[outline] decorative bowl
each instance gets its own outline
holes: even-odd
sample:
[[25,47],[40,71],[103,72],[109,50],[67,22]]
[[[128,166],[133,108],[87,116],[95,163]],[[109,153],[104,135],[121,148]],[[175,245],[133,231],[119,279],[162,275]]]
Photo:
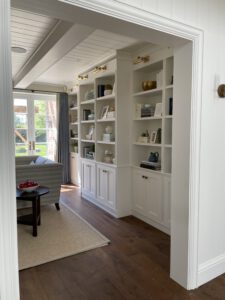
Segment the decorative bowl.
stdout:
[[94,120],[95,117],[96,116],[92,113],[88,115],[88,120]]
[[27,181],[22,183],[21,182],[18,186],[18,190],[19,189],[22,191],[30,193],[31,192],[35,191],[39,186],[39,184],[35,182],[31,181]]
[[144,91],[150,90],[156,88],[156,81],[148,80],[147,81],[143,81],[142,83],[142,87]]
[[36,186],[24,188],[19,188],[18,186],[19,189],[25,192],[30,193],[36,190],[39,186],[39,185]]

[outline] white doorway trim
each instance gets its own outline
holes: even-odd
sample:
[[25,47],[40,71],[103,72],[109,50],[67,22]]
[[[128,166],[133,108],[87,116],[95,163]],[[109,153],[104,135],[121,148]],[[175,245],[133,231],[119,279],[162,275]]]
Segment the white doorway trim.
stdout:
[[14,142],[14,119],[13,110],[12,87],[11,51],[10,32],[10,1],[6,0],[1,0],[0,4],[0,84],[0,167],[0,234],[0,299],[4,300],[19,299],[18,261],[17,242],[16,206],[15,179],[15,165]]
[[190,161],[189,165],[190,169],[189,174],[189,223],[187,231],[188,231],[188,252],[187,289],[194,289],[198,287],[198,244],[199,222],[199,207],[200,175],[200,158],[201,136],[201,121],[202,99],[202,76],[203,42],[204,34],[202,30],[184,24],[149,12],[123,3],[117,0],[113,1],[95,0],[91,1],[79,0],[59,0],[62,2],[71,4],[76,6],[113,17],[136,24],[153,29],[191,41],[193,45],[192,68],[191,114],[190,139]]
[[[188,277],[187,288],[192,289],[197,287],[198,270],[198,226],[200,162],[201,128],[201,114],[202,68],[203,46],[203,31],[139,9],[114,1],[92,0],[94,1],[76,0],[65,0],[59,2],[69,3],[79,7],[97,12],[163,32],[192,41],[193,47],[192,78],[191,119],[190,137],[191,141],[190,148],[190,167],[189,190],[189,217],[188,240]],[[0,3],[0,60],[3,66],[0,70],[1,79],[0,98],[1,109],[0,112],[0,127],[1,145],[5,145],[0,150],[0,164],[1,162],[0,177],[1,199],[0,206],[0,299],[11,299],[19,300],[18,268],[17,257],[17,241],[16,212],[15,193],[14,189],[9,190],[8,186],[9,182],[15,187],[15,168],[14,155],[12,98],[10,44],[9,4],[8,0],[1,0]],[[52,6],[56,0],[51,0]]]

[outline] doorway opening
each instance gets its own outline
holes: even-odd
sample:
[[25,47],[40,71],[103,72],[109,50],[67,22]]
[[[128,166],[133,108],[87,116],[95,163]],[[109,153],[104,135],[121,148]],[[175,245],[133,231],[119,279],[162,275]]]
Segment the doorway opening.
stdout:
[[[179,86],[174,84],[174,102],[184,96],[186,107],[178,105],[176,109],[178,118],[175,117],[173,125],[174,133],[173,137],[174,151],[172,155],[172,170],[173,174],[172,187],[172,213],[171,250],[171,273],[173,278],[186,287],[194,286],[196,284],[195,279],[190,284],[190,276],[189,269],[190,260],[188,260],[190,250],[188,242],[190,241],[188,229],[189,219],[189,210],[187,205],[189,197],[189,184],[185,185],[185,190],[180,189],[182,180],[189,182],[189,159],[185,163],[180,156],[174,154],[186,153],[189,158],[192,153],[189,152],[190,146],[190,139],[186,139],[190,134],[191,107],[193,82],[192,81],[192,68],[189,68],[187,73],[183,76],[183,71],[186,66],[192,66],[192,57],[193,43],[182,38],[176,38],[175,36],[142,26],[113,18],[102,14],[73,6],[63,3],[58,3],[52,10],[46,6],[44,14],[56,17],[60,17],[68,22],[73,20],[73,22],[77,21],[86,26],[90,26],[94,24],[96,28],[103,28],[110,31],[113,27],[113,33],[120,33],[129,35],[137,36],[146,42],[150,42],[149,40],[155,44],[163,46],[169,46],[174,48],[174,69],[177,73],[176,78],[179,79]],[[43,6],[32,5],[26,8],[27,10],[43,14]],[[181,230],[176,229],[177,223],[180,215],[184,215],[184,221]],[[15,2],[13,4],[17,8],[26,10],[25,6]],[[186,116],[185,122],[179,127],[181,116]],[[182,201],[178,202],[183,192],[185,196]],[[182,160],[184,168],[182,170],[179,166]],[[197,269],[193,270],[192,278],[194,278]],[[179,249],[180,245],[183,241],[184,249]],[[183,94],[183,87],[186,87],[186,91],[185,96]],[[121,27],[121,22],[126,24],[127,26]],[[186,143],[181,144],[185,139]],[[19,78],[18,82],[23,81]],[[90,18],[86,18],[88,14]]]

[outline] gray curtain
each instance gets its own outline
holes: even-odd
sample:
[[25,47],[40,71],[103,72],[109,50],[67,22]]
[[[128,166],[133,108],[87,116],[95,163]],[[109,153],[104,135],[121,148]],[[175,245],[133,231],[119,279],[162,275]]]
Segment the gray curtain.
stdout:
[[68,94],[64,93],[60,93],[58,99],[58,162],[62,163],[63,165],[63,184],[70,183],[70,168],[69,137],[69,109],[68,98]]

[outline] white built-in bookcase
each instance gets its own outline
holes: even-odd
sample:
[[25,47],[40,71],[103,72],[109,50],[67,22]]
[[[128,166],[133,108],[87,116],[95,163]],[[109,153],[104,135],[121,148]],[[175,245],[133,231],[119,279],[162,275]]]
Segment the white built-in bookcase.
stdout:
[[[131,65],[131,56],[119,50],[115,58],[102,64],[99,66],[80,75],[79,77],[77,94],[78,112],[78,145],[80,161],[81,177],[81,188],[82,196],[97,205],[108,211],[118,217],[131,214],[130,197],[130,123],[131,107],[130,103],[131,97],[131,78],[132,74]],[[103,137],[107,126],[111,126],[113,139],[106,141]],[[99,95],[99,86],[111,86],[112,92],[106,95],[103,94]],[[106,152],[112,153],[113,160],[107,163],[104,158]],[[109,113],[103,118],[103,111],[107,106]],[[94,152],[94,156],[87,155],[87,149],[92,149],[90,153]],[[94,134],[90,137],[90,128],[94,129]],[[71,170],[73,170],[74,160],[70,160],[72,165]]]
[[80,185],[80,120],[79,118],[80,114],[79,112],[80,108],[79,101],[78,90],[76,87],[73,91],[68,94],[69,114],[69,138],[70,160],[70,169],[71,181],[73,184]]
[[79,147],[78,142],[79,144],[79,107],[77,91],[73,91],[73,93],[71,93],[68,95],[69,109],[69,132],[70,148],[70,152],[73,153],[78,153],[79,151]]
[[[159,159],[161,163],[161,170],[156,172],[169,174],[171,173],[172,145],[172,127],[173,115],[169,113],[169,98],[173,98],[173,55],[169,56],[168,50],[162,59],[159,54],[152,55],[150,62],[134,65],[133,70],[132,111],[132,142],[131,161],[133,166],[139,167],[142,160],[147,161],[149,156],[150,152],[159,152]],[[160,116],[142,117],[137,114],[137,104],[149,104],[153,106],[158,103],[162,103],[162,115]],[[149,142],[145,143],[138,141],[139,136],[144,132],[148,131],[149,135],[151,135],[152,131],[156,131],[160,128],[161,130],[161,143],[153,143]],[[143,91],[142,82],[146,80],[152,80],[156,81],[156,76],[162,70],[162,79],[161,84],[157,82],[157,87],[151,90]]]
[[[80,160],[80,164],[72,155],[71,164],[80,170],[82,196],[115,216],[120,217],[132,214],[169,234],[170,224],[170,194],[172,163],[172,133],[173,115],[170,110],[169,99],[173,97],[173,50],[168,48],[150,53],[150,61],[133,64],[131,54],[118,51],[115,58],[102,64],[98,67],[81,74],[80,73],[77,91],[77,108],[70,109],[70,114],[74,114],[77,118],[78,124],[69,124],[73,128],[77,128],[78,132],[77,142],[78,146],[78,153],[76,157]],[[154,107],[158,103],[162,103],[162,113],[156,116],[146,117],[137,114],[137,105],[150,104]],[[161,169],[156,171],[140,167],[141,161],[147,161],[151,152],[158,152],[161,165]],[[153,131],[157,131],[161,127],[161,143],[144,142],[139,139],[142,133],[148,130],[149,134]],[[113,87],[113,91],[110,95],[98,97],[98,85],[109,85]],[[115,139],[109,142],[103,141],[103,134],[107,126],[112,126]],[[158,81],[156,88],[144,91],[141,84],[146,80]],[[103,107],[113,107],[115,112],[113,117],[102,118]],[[114,161],[110,163],[104,162],[104,154],[106,150],[113,152]],[[95,154],[92,159],[86,157],[84,149],[91,146]],[[84,118],[84,110],[93,115],[91,119]],[[88,135],[91,127],[95,129],[91,139]],[[161,80],[158,76],[161,71]],[[74,142],[74,138],[70,139]]]
[[[104,161],[104,153],[107,150],[113,153],[113,163],[109,163],[110,166],[114,166],[129,165],[129,142],[128,138],[129,132],[129,117],[130,112],[129,108],[130,104],[130,91],[127,92],[127,86],[130,90],[131,66],[130,58],[120,55],[118,57],[108,63],[106,70],[95,73],[93,71],[89,72],[87,79],[80,81],[79,86],[80,120],[80,152],[81,158],[86,158],[84,152],[84,148],[88,146],[94,146],[95,152],[95,157],[94,161],[106,164]],[[110,95],[99,97],[98,92],[98,85],[109,85],[113,87],[113,91]],[[103,141],[103,134],[107,126],[111,126],[113,129],[114,140],[109,142]],[[103,107],[108,107],[115,112],[113,117],[102,118]],[[84,110],[90,110],[94,115],[93,120],[84,120]],[[90,126],[94,126],[94,134],[91,140],[87,139],[86,135],[89,133]],[[94,90],[93,99],[86,100],[85,96],[90,90]]]

